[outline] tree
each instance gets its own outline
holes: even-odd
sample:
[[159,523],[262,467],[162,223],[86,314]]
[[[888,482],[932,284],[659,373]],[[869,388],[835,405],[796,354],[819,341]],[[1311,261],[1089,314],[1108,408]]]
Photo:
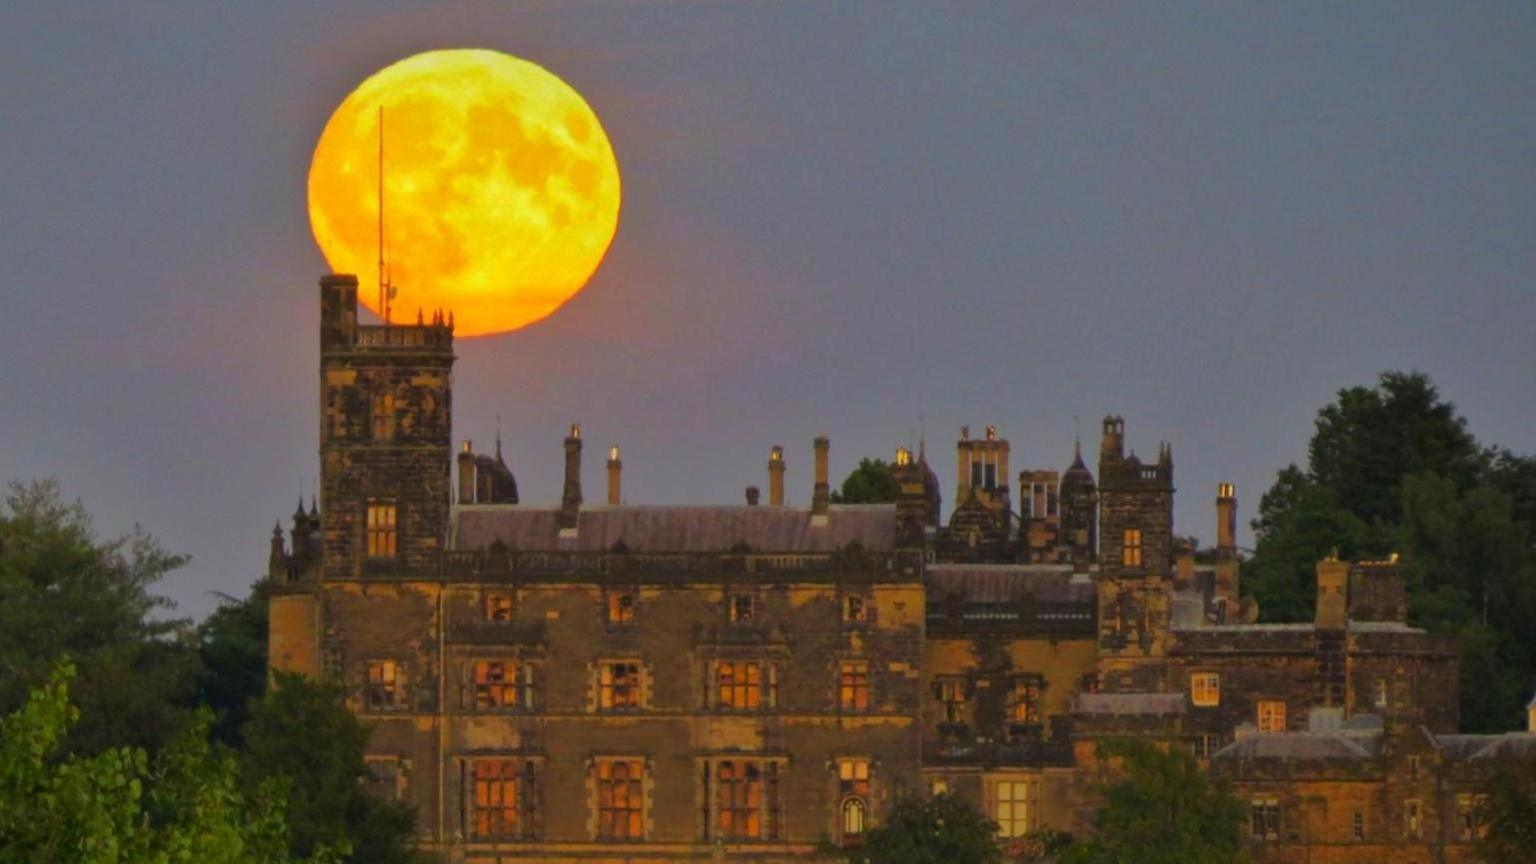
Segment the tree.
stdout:
[[61,657],[71,657],[79,668],[76,691],[80,715],[64,748],[71,753],[97,753],[116,746],[136,746],[155,752],[172,740],[191,718],[198,658],[189,643],[187,621],[164,616],[173,604],[150,591],[159,578],[185,564],[187,558],[166,552],[152,537],[137,528],[132,535],[100,542],[82,504],[62,502],[56,481],[29,484],[12,483],[0,512],[0,627],[0,714],[24,705],[30,689],[42,684]]
[[[233,758],[211,748],[206,739],[207,712],[199,713],[184,734],[171,743],[151,767],[143,749],[118,746],[89,757],[62,755],[61,747],[77,713],[69,699],[68,686],[76,671],[68,665],[58,668],[46,686],[31,691],[23,707],[0,722],[0,860],[92,864],[159,864],[176,860],[224,864],[286,864],[292,860],[287,853],[284,799],[277,784],[264,784],[248,796],[240,791]],[[329,849],[319,849],[312,862],[335,861]]]
[[905,796],[898,799],[889,815],[880,826],[868,831],[862,846],[840,851],[849,864],[997,864],[1002,861],[1002,852],[996,836],[998,825],[986,818],[964,799],[948,794],[942,794],[929,799]]
[[1531,850],[1536,847],[1536,759],[1509,760],[1495,768],[1482,787],[1482,801],[1478,815],[1479,823],[1487,827],[1487,834],[1478,841],[1477,850],[1482,860],[1490,864],[1523,864],[1530,861]]
[[1241,864],[1244,860],[1241,850],[1241,828],[1245,814],[1224,783],[1211,781],[1191,755],[1180,749],[1164,751],[1140,742],[1114,742],[1099,746],[1099,758],[1119,765],[1123,777],[1100,788],[1105,802],[1094,818],[1095,836],[1072,845],[1062,860],[1074,864]]
[[895,501],[900,491],[892,466],[880,459],[862,458],[858,465],[843,481],[840,492],[832,492],[832,503],[855,504],[889,503]]
[[254,706],[243,733],[242,771],[249,789],[275,779],[286,784],[290,804],[290,849],[295,856],[306,856],[326,846],[353,850],[349,860],[361,864],[391,864],[412,861],[415,811],[404,803],[380,800],[368,794],[361,783],[369,774],[364,758],[370,731],[341,702],[341,688],[337,685],[280,672],[264,698]]
[[1333,492],[1292,465],[1279,472],[1275,485],[1262,496],[1254,524],[1257,547],[1255,555],[1243,564],[1243,583],[1256,600],[1267,621],[1310,621],[1315,611],[1315,563],[1335,550],[1344,557],[1354,557],[1370,544],[1368,527],[1353,514],[1339,506]]
[[230,746],[237,746],[240,741],[240,730],[248,720],[252,703],[260,699],[265,691],[267,675],[268,606],[263,583],[257,583],[245,599],[224,598],[224,602],[197,628],[197,647],[202,669],[198,679],[198,697],[216,714],[212,732],[216,739]]

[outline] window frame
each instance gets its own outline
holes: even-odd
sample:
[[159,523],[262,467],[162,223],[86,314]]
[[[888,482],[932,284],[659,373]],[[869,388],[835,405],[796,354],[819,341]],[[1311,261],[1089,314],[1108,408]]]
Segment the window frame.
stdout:
[[[637,658],[621,658],[601,661],[597,664],[596,681],[597,711],[601,713],[631,713],[645,709],[645,664]],[[618,675],[618,667],[626,667],[632,670],[632,674]],[[625,694],[621,702],[619,693]]]
[[964,724],[968,722],[969,712],[968,708],[969,688],[966,678],[952,676],[942,676],[936,679],[934,695],[940,706],[940,722],[946,724]]
[[[594,759],[593,775],[594,781],[596,828],[595,839],[606,841],[633,842],[647,838],[646,813],[646,789],[648,774],[645,760],[639,757],[603,756]],[[621,819],[623,830],[617,830]],[[624,776],[618,776],[622,767]]]
[[1043,692],[1045,685],[1044,676],[1037,674],[1015,675],[1010,681],[1007,709],[1007,714],[1010,724],[1043,725]]
[[[467,690],[464,705],[468,710],[493,713],[525,713],[537,710],[538,686],[537,664],[518,657],[474,657],[467,662]],[[499,667],[499,675],[493,673]],[[512,696],[508,702],[507,693]]]
[[[732,842],[775,842],[780,840],[783,827],[783,814],[780,800],[781,782],[781,760],[768,758],[744,758],[730,757],[704,760],[701,793],[704,839]],[[729,765],[731,777],[724,776]],[[755,823],[756,833],[750,830]]]
[[1260,733],[1284,733],[1287,728],[1287,706],[1285,700],[1267,699],[1256,700],[1255,711],[1256,725]]
[[364,550],[367,558],[371,560],[389,560],[398,557],[399,504],[395,499],[383,498],[370,498],[365,502],[364,513],[365,545]]
[[1125,528],[1122,532],[1122,567],[1138,568],[1143,566],[1144,557],[1143,552],[1143,533],[1141,528]]
[[[838,834],[843,846],[861,845],[870,825],[872,794],[872,763],[870,758],[862,756],[836,758],[836,766],[838,789]],[[850,831],[850,815],[855,815],[857,826]]]
[[512,621],[515,612],[516,604],[515,594],[510,591],[497,590],[493,591],[484,591],[483,600],[484,621],[491,623],[508,623]]
[[393,658],[373,658],[365,661],[364,684],[364,703],[369,711],[389,711],[398,710],[403,707],[403,663]]
[[756,597],[750,593],[734,593],[727,596],[726,610],[728,622],[734,624],[750,624],[756,622]]
[[370,440],[380,443],[393,441],[396,436],[396,395],[390,390],[378,390],[371,395],[369,406],[370,416],[369,420]]
[[1281,812],[1279,799],[1275,797],[1264,797],[1250,799],[1249,824],[1249,835],[1252,840],[1271,842],[1279,840],[1281,831]]
[[1034,831],[1038,814],[1040,789],[1038,780],[1027,778],[999,778],[992,783],[992,819],[998,826],[998,836],[1007,839],[1018,839]]
[[1221,673],[1213,671],[1196,671],[1190,673],[1190,695],[1191,703],[1196,707],[1219,707],[1221,703]]
[[635,623],[637,602],[636,595],[632,592],[610,592],[607,596],[605,619],[608,624],[617,626],[630,625]]
[[[523,755],[499,755],[468,758],[461,761],[462,803],[461,813],[463,836],[473,842],[537,839],[540,835],[542,768],[540,760]],[[510,806],[505,802],[509,790],[513,799]]]
[[838,705],[841,713],[859,714],[870,713],[872,704],[871,667],[867,660],[846,659],[839,662],[838,671]]

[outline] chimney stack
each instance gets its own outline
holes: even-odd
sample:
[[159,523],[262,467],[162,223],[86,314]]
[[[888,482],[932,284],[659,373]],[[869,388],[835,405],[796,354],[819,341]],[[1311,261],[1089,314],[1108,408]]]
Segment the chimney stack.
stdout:
[[565,478],[559,527],[563,531],[576,531],[582,497],[580,475],[582,442],[580,425],[573,423],[564,442],[565,458]]
[[828,463],[829,449],[829,439],[824,436],[818,436],[813,443],[815,454],[815,483],[813,488],[812,507],[813,519],[818,516],[824,521],[828,513],[830,492]]
[[621,505],[621,478],[622,464],[619,447],[615,444],[610,447],[609,456],[607,463],[608,490],[608,505],[613,506]]
[[462,442],[462,448],[457,457],[458,471],[458,504],[474,504],[476,500],[477,477],[476,472],[476,461],[472,449],[472,442],[467,439]]
[[1317,593],[1315,623],[1318,629],[1339,631],[1347,629],[1348,620],[1347,605],[1347,585],[1350,569],[1349,562],[1339,560],[1336,553],[1317,563]]
[[1221,482],[1218,486],[1218,495],[1216,500],[1217,520],[1217,539],[1216,546],[1218,550],[1235,551],[1236,506],[1235,485]]
[[960,440],[957,445],[957,476],[956,507],[965,500],[970,492],[972,468],[972,450],[969,438],[969,426],[962,426]]
[[759,505],[760,497],[760,491],[758,487],[754,485],[746,487],[745,493],[746,505],[750,507],[754,507]]
[[784,478],[785,466],[782,446],[774,445],[771,449],[768,465],[769,481],[769,502],[772,507],[784,507]]

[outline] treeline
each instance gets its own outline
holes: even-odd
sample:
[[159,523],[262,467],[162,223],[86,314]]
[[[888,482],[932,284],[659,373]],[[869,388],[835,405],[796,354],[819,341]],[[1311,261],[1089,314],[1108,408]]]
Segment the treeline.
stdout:
[[1399,553],[1406,578],[1410,624],[1459,637],[1462,651],[1461,720],[1465,731],[1496,732],[1522,728],[1523,709],[1536,683],[1536,458],[1478,442],[1451,402],[1442,399],[1429,378],[1421,373],[1386,372],[1374,386],[1350,387],[1319,411],[1304,467],[1293,464],[1280,471],[1273,486],[1263,494],[1253,522],[1257,547],[1243,565],[1243,586],[1258,602],[1264,621],[1306,621],[1314,614],[1316,561],[1335,550],[1346,559],[1383,558]]
[[172,604],[153,593],[154,583],[186,563],[142,531],[106,541],[96,536],[83,506],[63,500],[56,483],[12,484],[0,512],[0,718],[0,860],[67,862],[348,862],[389,864],[411,861],[415,814],[408,806],[368,795],[364,757],[369,731],[343,706],[336,686],[285,677],[268,689],[266,662],[266,604],[258,589],[243,599],[232,598],[200,625],[173,616]]

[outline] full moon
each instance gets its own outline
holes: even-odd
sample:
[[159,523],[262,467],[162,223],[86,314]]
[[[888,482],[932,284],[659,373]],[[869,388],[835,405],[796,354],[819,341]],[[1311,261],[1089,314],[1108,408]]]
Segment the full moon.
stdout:
[[457,335],[473,336],[511,331],[545,318],[583,288],[601,262],[616,230],[621,198],[619,171],[612,147],[594,111],[571,86],[534,63],[490,50],[441,50],[415,55],[390,65],[363,81],[331,115],[316,146],[308,178],[308,208],[313,235],[333,271],[357,274],[360,302],[380,315],[378,268],[382,203],[383,256],[396,297],[389,305],[392,320],[414,323],[418,310],[454,312]]

